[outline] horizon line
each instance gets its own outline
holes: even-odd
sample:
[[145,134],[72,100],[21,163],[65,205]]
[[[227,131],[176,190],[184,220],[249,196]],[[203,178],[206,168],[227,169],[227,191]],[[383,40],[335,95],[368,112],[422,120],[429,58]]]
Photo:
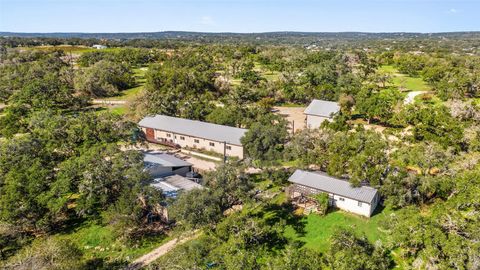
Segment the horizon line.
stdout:
[[72,32],[64,31],[44,32],[40,32],[6,31],[0,30],[0,33],[25,34],[137,34],[160,33],[176,32],[185,33],[214,34],[257,34],[280,33],[307,33],[311,34],[320,33],[347,33],[370,34],[432,34],[455,33],[480,33],[480,30],[469,30],[447,31],[420,32],[406,31],[339,31],[308,31],[286,30],[271,31],[253,32],[241,32],[223,31],[219,32],[207,31],[200,31],[178,30],[151,31],[115,32],[80,32],[76,31]]

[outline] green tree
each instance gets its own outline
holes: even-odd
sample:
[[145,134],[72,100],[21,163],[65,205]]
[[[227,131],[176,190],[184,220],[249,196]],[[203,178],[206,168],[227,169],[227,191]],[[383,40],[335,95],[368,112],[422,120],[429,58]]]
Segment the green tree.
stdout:
[[351,231],[337,231],[331,238],[331,245],[330,250],[327,256],[327,265],[333,269],[373,269],[377,270],[386,269],[390,269],[392,262],[387,250],[380,244],[374,245],[369,243],[365,236],[359,237],[355,236]]
[[135,83],[135,78],[133,77],[133,73],[129,67],[125,65],[113,62],[102,60],[87,68],[80,70],[75,77],[75,87],[77,91],[89,97],[105,97],[117,95],[121,91],[133,87]]
[[248,157],[255,161],[273,161],[281,157],[288,135],[287,123],[283,118],[270,114],[268,114],[263,116],[256,122],[252,124],[241,141]]
[[222,216],[221,203],[220,199],[213,191],[206,189],[195,189],[188,192],[182,193],[173,204],[170,209],[169,214],[171,213],[171,217],[184,226],[188,228],[198,228],[214,224],[220,220]]

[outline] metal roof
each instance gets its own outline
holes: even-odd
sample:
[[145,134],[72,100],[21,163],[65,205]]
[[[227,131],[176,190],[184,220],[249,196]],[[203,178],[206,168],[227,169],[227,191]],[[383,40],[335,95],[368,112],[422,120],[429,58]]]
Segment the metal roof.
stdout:
[[309,172],[301,170],[297,170],[289,177],[289,182],[290,182],[309,187],[320,190],[325,192],[334,194],[352,199],[363,202],[371,203],[378,191],[374,188],[365,186],[359,187],[352,187],[348,181],[342,180],[328,175],[324,173],[318,172]]
[[199,121],[161,115],[157,115],[155,116],[148,116],[144,118],[139,122],[139,126],[161,130],[174,133],[196,137],[219,142],[225,142],[236,145],[241,145],[240,138],[243,137],[247,130],[245,129],[215,124]]
[[174,156],[169,154],[163,153],[144,153],[144,162],[146,165],[151,164],[158,164],[164,167],[181,167],[192,166],[192,164]]
[[196,188],[203,189],[203,186],[193,181],[179,175],[173,175],[165,177],[159,178],[154,179],[153,183],[150,185],[156,188],[162,190],[162,192],[166,194],[170,194],[175,193],[181,190],[188,191]]
[[329,117],[333,116],[331,115],[340,111],[340,107],[337,102],[335,102],[320,100],[314,99],[304,111],[304,114],[320,116],[327,117]]

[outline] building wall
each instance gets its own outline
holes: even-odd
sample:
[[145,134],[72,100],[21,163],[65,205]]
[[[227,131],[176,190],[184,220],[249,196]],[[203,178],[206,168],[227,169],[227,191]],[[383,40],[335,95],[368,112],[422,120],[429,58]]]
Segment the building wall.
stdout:
[[189,166],[184,166],[186,167],[181,167],[176,169],[171,172],[174,174],[175,174],[185,177],[187,173],[191,171],[191,167]]
[[190,166],[178,167],[168,167],[160,165],[156,165],[148,168],[147,171],[151,174],[153,178],[158,178],[172,175],[176,174],[185,177],[187,173],[191,171],[191,167]]
[[[181,146],[182,147],[187,147],[211,151],[224,155],[224,142],[219,142],[196,137],[186,135],[178,134],[173,133],[155,129],[154,134],[155,140],[160,141],[164,140],[172,142]],[[235,145],[226,143],[226,155],[243,159],[243,146]],[[146,128],[142,128],[143,132],[147,133],[146,132]]]
[[370,204],[363,202],[359,202],[359,201],[337,195],[331,194],[328,195],[333,196],[333,203],[332,205],[346,211],[354,213],[368,217],[370,217],[372,212],[372,207]]
[[317,116],[311,115],[307,115],[306,120],[306,126],[311,129],[314,129],[320,127],[320,126],[325,120],[330,121],[332,121],[332,118]]
[[153,178],[163,177],[164,176],[171,175],[172,173],[172,167],[166,167],[158,165],[157,166],[153,166],[148,168],[147,170]]
[[[368,217],[370,217],[378,203],[379,198],[377,194],[371,205],[371,204],[340,196],[336,194],[329,193],[330,203],[333,206],[348,212],[350,212]],[[312,188],[296,184],[291,186],[290,192],[291,196],[295,197],[300,195],[309,196],[309,195],[321,193],[322,191]]]

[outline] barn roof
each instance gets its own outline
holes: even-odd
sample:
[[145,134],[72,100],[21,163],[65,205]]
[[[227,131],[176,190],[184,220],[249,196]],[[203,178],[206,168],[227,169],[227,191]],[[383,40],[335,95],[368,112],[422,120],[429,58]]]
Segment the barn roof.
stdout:
[[348,181],[342,180],[328,175],[324,173],[318,172],[309,172],[301,170],[297,170],[290,176],[289,181],[297,184],[320,190],[321,191],[334,194],[352,199],[359,201],[368,203],[372,203],[374,198],[377,193],[377,190],[371,187],[364,186],[360,187],[352,187]]
[[245,129],[215,124],[199,121],[161,115],[157,115],[153,116],[148,116],[144,118],[139,122],[139,126],[143,127],[156,129],[174,133],[196,137],[219,142],[225,142],[236,145],[241,145],[240,139],[243,137],[247,130]]
[[326,117],[331,117],[331,115],[340,111],[340,107],[337,102],[335,102],[320,100],[314,99],[305,110],[304,114],[312,115]]
[[196,188],[203,189],[203,186],[197,183],[182,176],[178,175],[174,175],[165,177],[154,179],[153,183],[150,185],[156,188],[161,190],[165,194],[174,197],[178,191],[189,191]]
[[192,166],[192,164],[174,156],[169,154],[163,153],[144,153],[144,163],[149,164],[158,164],[164,167],[179,167]]

